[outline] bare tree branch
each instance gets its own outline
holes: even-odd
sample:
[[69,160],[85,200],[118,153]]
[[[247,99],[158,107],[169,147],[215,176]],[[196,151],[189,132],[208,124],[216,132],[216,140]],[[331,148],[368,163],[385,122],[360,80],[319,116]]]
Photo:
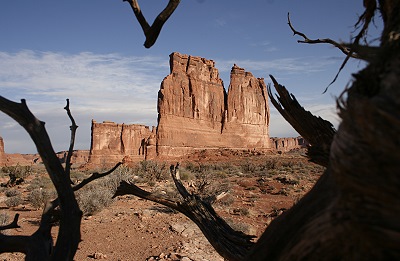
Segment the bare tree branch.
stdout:
[[346,56],[333,80],[329,84],[326,88],[323,93],[324,93],[328,90],[329,86],[333,84],[337,79],[340,73],[347,63],[350,58],[361,59],[367,61],[372,61],[377,55],[379,48],[375,47],[365,46],[359,44],[360,39],[367,33],[368,26],[372,19],[374,15],[376,8],[376,4],[375,0],[368,0],[363,3],[366,5],[366,10],[356,23],[356,26],[362,22],[364,23],[362,28],[355,38],[355,39],[351,44],[343,43],[339,43],[329,38],[319,39],[310,39],[303,33],[295,30],[290,20],[290,14],[287,15],[288,19],[288,24],[294,35],[300,35],[304,40],[299,40],[296,42],[301,43],[314,44],[325,43],[330,44],[342,51]]
[[20,124],[28,133],[34,142],[49,175],[55,187],[60,200],[61,215],[59,231],[55,248],[50,258],[57,260],[72,260],[77,249],[80,239],[80,225],[82,213],[79,208],[72,189],[70,185],[70,181],[65,172],[58,158],[55,153],[47,133],[44,126],[45,123],[40,121],[31,113],[26,104],[25,100],[21,100],[21,103],[16,103],[0,96],[0,110],[7,114]]
[[147,49],[154,45],[161,31],[164,24],[169,18],[178,6],[180,4],[180,0],[170,0],[165,8],[156,18],[151,26],[149,24],[145,18],[140,8],[139,4],[137,0],[122,0],[129,3],[138,21],[141,26],[146,38],[144,45]]
[[72,157],[75,140],[76,131],[78,127],[70,111],[69,104],[69,99],[66,99],[67,103],[67,104],[64,108],[67,112],[67,114],[71,121],[71,125],[70,127],[71,133],[70,144],[69,149],[67,154],[65,170],[67,176],[70,180],[71,184],[73,184],[73,183],[70,178],[71,162],[71,157]]
[[204,201],[198,196],[188,192],[179,179],[179,164],[175,167],[171,165],[170,172],[177,188],[183,199],[182,201],[172,200],[160,195],[155,195],[141,189],[134,184],[123,181],[118,188],[114,196],[114,197],[129,194],[135,195],[141,198],[149,200],[169,207],[182,213],[192,220],[198,226],[209,241],[218,252],[222,256],[228,260],[243,260],[245,256],[249,253],[250,248],[255,244],[251,241],[254,237],[232,229],[215,211],[210,204]]
[[106,172],[102,173],[100,173],[96,172],[92,174],[89,178],[85,179],[81,182],[75,186],[73,188],[74,191],[76,191],[80,189],[84,186],[93,181],[99,178],[105,177],[106,176],[110,174],[116,170],[121,164],[123,164],[122,162],[118,162],[113,168]]
[[[345,44],[341,43],[339,43],[329,38],[317,39],[309,39],[305,34],[294,29],[294,28],[290,20],[290,15],[288,12],[287,16],[288,20],[288,24],[293,33],[293,35],[297,35],[301,36],[304,40],[299,40],[296,42],[301,43],[314,44],[325,43],[330,44],[334,46],[344,53],[347,57],[351,52],[351,48]],[[356,53],[352,53],[350,56],[357,59],[362,59]]]

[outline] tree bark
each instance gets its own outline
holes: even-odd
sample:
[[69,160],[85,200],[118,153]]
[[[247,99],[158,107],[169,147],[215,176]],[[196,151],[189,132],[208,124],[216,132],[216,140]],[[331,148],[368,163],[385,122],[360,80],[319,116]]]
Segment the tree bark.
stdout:
[[250,253],[247,260],[400,260],[400,201],[400,177],[399,173],[400,165],[400,28],[400,1],[380,1],[381,11],[385,24],[379,53],[365,69],[354,75],[355,80],[346,93],[347,99],[338,101],[342,121],[332,143],[328,168],[316,185],[298,204],[272,222]]

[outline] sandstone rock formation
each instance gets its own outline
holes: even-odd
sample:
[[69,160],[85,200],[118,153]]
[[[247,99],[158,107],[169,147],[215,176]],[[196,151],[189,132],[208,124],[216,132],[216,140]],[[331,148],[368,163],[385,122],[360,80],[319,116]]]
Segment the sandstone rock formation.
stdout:
[[163,81],[159,92],[158,103],[157,152],[157,156],[180,156],[197,149],[233,148],[238,149],[256,149],[261,150],[270,148],[268,132],[269,112],[265,85],[263,79],[256,79],[253,75],[234,65],[231,72],[231,82],[227,94],[224,88],[223,83],[213,61],[202,58],[172,53],[170,57],[171,73]]
[[98,123],[92,119],[92,129],[91,146],[89,156],[89,162],[95,164],[104,164],[115,163],[124,160],[128,161],[141,160],[145,159],[146,143],[152,133],[148,126],[133,124],[130,125],[126,124],[117,124],[113,122],[105,121],[102,123]]
[[150,131],[149,127],[135,124],[129,125],[107,122],[99,123],[92,121],[92,136],[89,163],[98,164],[106,164],[115,163],[122,160],[133,161],[147,159],[179,157],[200,150],[209,149],[232,149],[266,151],[273,150],[286,151],[302,146],[301,142],[295,138],[283,139],[270,139],[268,130],[270,115],[265,84],[263,78],[256,78],[250,73],[236,65],[232,67],[229,87],[227,92],[215,66],[214,61],[203,58],[175,53],[171,53],[170,58],[170,74],[162,81],[158,97],[158,126]]
[[228,91],[226,114],[222,133],[223,139],[227,141],[228,148],[249,148],[258,150],[262,150],[270,148],[269,133],[269,122],[270,114],[265,84],[263,78],[256,78],[250,73],[239,67],[235,64],[232,68],[231,72],[230,83]]
[[[158,97],[158,126],[151,129],[147,126],[135,124],[119,124],[108,121],[100,123],[92,120],[92,134],[90,151],[74,151],[71,161],[76,166],[87,162],[97,166],[114,164],[120,161],[130,162],[148,159],[168,159],[207,149],[208,150],[229,149],[233,150],[270,151],[270,150],[284,152],[305,146],[305,142],[301,137],[295,138],[269,138],[269,124],[270,114],[265,84],[263,78],[255,78],[251,73],[246,71],[235,64],[231,69],[230,84],[227,92],[215,66],[214,61],[203,58],[176,53],[171,53],[170,58],[170,74],[162,81]],[[34,154],[18,155],[5,154],[3,141],[0,136],[0,165],[28,164],[41,163],[39,156]],[[57,155],[63,164],[66,159],[67,152],[59,152]]]
[[195,148],[208,147],[218,147],[223,144],[221,135],[224,116],[226,94],[223,85],[213,61],[202,58],[173,53],[170,57],[170,61],[171,73],[162,82],[158,97],[158,122],[156,142],[157,142],[157,155],[170,156],[177,156],[182,155],[191,151]]
[[6,155],[4,149],[4,144],[3,139],[4,138],[0,137],[0,166],[4,166],[6,161]]
[[304,147],[308,145],[308,142],[303,138],[299,136],[300,137],[290,138],[277,138],[275,137],[271,138],[271,143],[274,149],[279,152],[286,152],[291,150],[300,148]]

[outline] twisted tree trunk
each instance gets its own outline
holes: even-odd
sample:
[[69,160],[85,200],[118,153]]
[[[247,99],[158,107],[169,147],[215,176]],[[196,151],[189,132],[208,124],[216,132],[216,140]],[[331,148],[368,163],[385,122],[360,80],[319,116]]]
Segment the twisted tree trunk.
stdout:
[[249,255],[246,260],[298,260],[302,259],[321,260],[394,260],[400,259],[400,146],[400,15],[400,1],[379,1],[380,7],[385,26],[382,36],[380,49],[376,56],[365,69],[354,76],[355,80],[346,93],[347,99],[338,101],[342,121],[331,146],[327,170],[312,190],[298,204],[271,223]]

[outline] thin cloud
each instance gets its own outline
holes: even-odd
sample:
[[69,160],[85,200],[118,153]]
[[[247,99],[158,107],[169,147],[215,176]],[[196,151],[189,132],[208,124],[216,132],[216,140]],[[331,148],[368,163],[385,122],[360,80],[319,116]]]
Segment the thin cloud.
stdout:
[[[154,98],[163,77],[168,74],[168,63],[163,59],[155,57],[126,57],[115,54],[100,55],[91,53],[83,53],[72,55],[48,52],[35,52],[27,50],[14,54],[0,52],[0,83],[3,94],[12,99],[26,98],[28,100],[47,102],[63,100],[69,98],[79,104],[89,104],[95,108],[101,108],[110,104],[114,104],[123,99],[130,101],[134,100],[149,101]],[[123,107],[138,107],[138,103],[130,102]]]
[[215,18],[215,24],[219,27],[223,27],[227,24],[226,20],[221,18],[217,18],[216,20]]
[[[127,124],[134,123],[152,126],[156,125],[157,117],[157,95],[161,81],[169,72],[168,60],[164,58],[148,56],[140,57],[128,57],[117,54],[97,54],[85,52],[76,54],[71,54],[51,52],[39,52],[27,50],[14,53],[0,52],[0,81],[1,95],[15,101],[25,98],[30,109],[39,119],[46,122],[46,126],[56,151],[67,149],[69,144],[69,127],[70,123],[64,109],[66,97],[70,99],[70,107],[76,121],[79,126],[77,136],[76,149],[89,149],[90,143],[90,124],[92,119],[99,122],[106,120]],[[256,75],[261,72],[280,71],[282,76],[292,73],[302,74],[322,70],[330,61],[318,59],[287,58],[268,61],[236,60],[216,61],[216,67],[223,72],[230,72],[231,66],[235,63]],[[28,136],[20,126],[4,114],[0,114],[0,134],[4,139],[7,153],[17,152],[32,153],[36,151]],[[277,112],[272,112],[271,117],[271,136],[297,136],[296,132],[291,128]],[[312,104],[313,101],[306,101],[304,106],[311,105],[311,111],[316,110],[327,120],[331,120],[335,109],[331,107],[327,108]]]
[[259,42],[253,43],[255,42],[250,43],[250,46],[253,47],[257,47],[261,49],[265,52],[275,52],[279,50],[280,49],[275,46],[272,46],[271,42],[267,41],[262,41],[264,42]]
[[[65,137],[69,137],[67,126],[65,132],[58,127],[59,122],[64,122],[66,126],[70,124],[63,109],[66,97],[70,99],[72,112],[80,126],[79,130],[86,139],[87,150],[90,144],[90,120],[94,119],[99,121],[108,120],[129,123],[133,122],[150,125],[155,125],[157,118],[157,95],[161,81],[169,73],[168,60],[163,58],[147,56],[143,57],[128,57],[117,54],[98,54],[88,53],[70,54],[50,52],[37,52],[29,50],[25,50],[17,53],[10,53],[0,52],[0,81],[1,95],[11,100],[18,101],[22,98],[26,99],[30,109],[37,117],[45,122],[49,132],[55,136],[54,145],[58,150],[65,149]],[[0,114],[0,135],[4,137],[7,144],[19,149],[26,144],[26,135],[21,136],[21,127],[4,114]],[[34,152],[32,145],[28,152]],[[7,146],[13,152],[18,152]],[[59,137],[61,132],[63,137]]]
[[288,58],[268,60],[262,60],[258,61],[250,60],[216,60],[218,69],[221,71],[230,71],[231,67],[234,63],[241,67],[245,68],[248,71],[254,72],[255,71],[270,71],[281,72],[283,75],[299,73],[313,73],[323,71],[325,70],[327,66],[334,64],[334,62],[330,60],[326,59],[322,59],[319,57],[302,57],[300,58]]

